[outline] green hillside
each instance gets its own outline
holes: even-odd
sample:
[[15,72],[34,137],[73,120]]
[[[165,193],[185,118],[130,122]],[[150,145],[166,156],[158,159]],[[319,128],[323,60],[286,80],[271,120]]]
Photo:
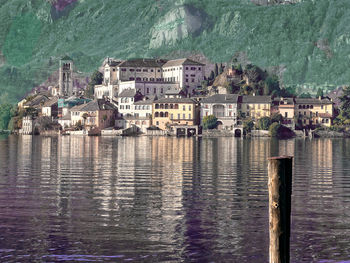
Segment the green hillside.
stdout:
[[78,0],[59,11],[47,0],[0,0],[0,97],[7,93],[12,103],[34,87],[45,81],[58,68],[58,58],[66,54],[73,58],[80,75],[87,75],[99,66],[106,56],[123,59],[134,57],[152,57],[167,56],[178,50],[186,52],[201,53],[213,62],[229,62],[234,56],[243,63],[250,62],[264,68],[272,69],[279,73],[285,85],[296,87],[296,92],[301,93],[306,89],[313,94],[319,85],[329,89],[349,83],[350,71],[349,63],[350,45],[350,0],[308,0],[295,4],[259,6],[247,0],[181,0],[177,1],[159,0],[120,0],[116,1],[104,0]]

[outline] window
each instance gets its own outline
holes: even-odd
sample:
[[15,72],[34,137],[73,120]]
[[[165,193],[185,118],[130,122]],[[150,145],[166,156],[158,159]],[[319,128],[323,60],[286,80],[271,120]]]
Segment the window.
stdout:
[[180,114],[178,114],[177,118],[180,119]]
[[323,109],[323,105],[321,105],[321,109]]
[[131,80],[131,81],[136,79],[134,77],[130,77],[129,80]]
[[191,114],[189,114],[189,119],[191,119]]
[[131,72],[132,72],[136,71],[133,69],[128,70]]
[[154,78],[150,78],[150,81],[154,81]]
[[147,88],[147,93],[149,93],[149,88]]
[[189,105],[189,111],[191,111],[191,105]]
[[171,119],[173,119],[173,114],[171,114]]
[[141,78],[139,77],[136,78],[137,81],[141,81]]
[[186,117],[184,113],[183,115],[183,119],[186,119]]
[[161,88],[161,93],[163,93],[163,88]]
[[188,79],[186,79],[185,82],[188,82]]
[[198,70],[201,71],[201,67],[198,67]]
[[136,72],[141,72],[141,69],[136,69]]
[[113,72],[117,71],[115,70],[117,69],[113,68]]
[[316,112],[316,117],[318,117],[318,112]]
[[121,71],[125,72],[127,70],[124,68],[122,68]]
[[179,105],[177,104],[175,104],[174,109],[179,109]]
[[306,115],[306,112],[304,110],[304,115]]
[[192,82],[194,82],[194,79],[192,79]]
[[148,72],[148,69],[143,69],[143,72]]
[[185,105],[183,105],[183,111],[187,110],[186,109]]
[[285,112],[285,118],[288,118],[288,112]]
[[229,109],[232,109],[232,105],[229,105]]
[[160,69],[158,69],[158,72],[160,72]]
[[154,72],[153,68],[152,70],[151,68],[151,72]]
[[154,88],[153,91],[153,93],[156,93],[156,88]]
[[187,70],[188,70],[188,67],[184,68]]
[[329,123],[329,119],[326,119],[326,123]]

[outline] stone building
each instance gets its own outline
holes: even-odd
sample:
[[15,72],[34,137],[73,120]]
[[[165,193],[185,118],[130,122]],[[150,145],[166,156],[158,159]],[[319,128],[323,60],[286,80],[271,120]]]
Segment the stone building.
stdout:
[[218,122],[218,128],[232,129],[237,126],[237,122],[241,105],[241,97],[236,94],[226,94],[228,95],[221,94],[217,94],[201,100],[201,111],[200,118],[202,123],[204,117],[206,116],[213,115],[217,118]]
[[59,95],[62,96],[67,97],[72,96],[74,91],[73,88],[73,61],[70,57],[66,56],[60,60],[59,71]]

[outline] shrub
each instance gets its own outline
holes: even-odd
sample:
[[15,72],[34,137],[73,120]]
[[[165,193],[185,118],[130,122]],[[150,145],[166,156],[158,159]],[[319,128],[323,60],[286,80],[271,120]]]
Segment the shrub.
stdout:
[[257,128],[260,130],[268,130],[270,126],[271,122],[271,119],[268,117],[263,117],[259,119],[257,124]]
[[206,129],[215,129],[217,126],[217,118],[213,115],[208,115],[203,118],[203,128]]
[[248,120],[244,120],[243,125],[243,129],[245,133],[245,134],[249,132],[253,129],[254,125],[254,122],[250,119],[246,119]]
[[294,136],[295,135],[293,131],[286,127],[278,123],[275,122],[271,124],[269,128],[269,133],[271,137],[286,138],[290,138]]

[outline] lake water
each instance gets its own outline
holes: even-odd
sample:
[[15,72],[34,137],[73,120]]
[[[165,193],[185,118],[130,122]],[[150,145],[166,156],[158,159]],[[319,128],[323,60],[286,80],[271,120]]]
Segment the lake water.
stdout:
[[140,262],[268,262],[268,214],[267,157],[279,155],[294,155],[291,243],[291,262],[350,262],[350,139],[299,139],[287,140],[220,138],[205,139],[162,137],[78,137],[2,136],[0,142],[0,262],[108,261],[113,262],[133,261]]

